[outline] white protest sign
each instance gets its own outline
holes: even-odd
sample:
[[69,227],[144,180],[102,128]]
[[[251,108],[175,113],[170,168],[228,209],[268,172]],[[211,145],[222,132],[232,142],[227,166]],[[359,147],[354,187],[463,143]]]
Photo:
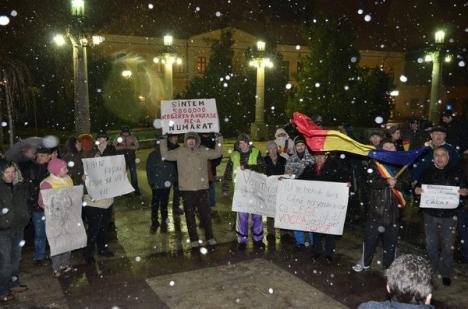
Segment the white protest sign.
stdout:
[[236,212],[242,212],[256,214],[271,217],[275,217],[276,201],[276,193],[279,180],[277,179],[282,176],[273,176],[267,177],[266,175],[255,172],[251,170],[244,170],[238,169],[236,173],[233,201],[232,206],[232,210]]
[[161,120],[162,132],[163,134],[170,133],[177,134],[191,132],[207,133],[210,132],[219,132],[219,121],[215,99],[192,99],[188,100],[161,100]]
[[134,191],[134,189],[129,182],[126,173],[126,167],[124,155],[117,155],[115,156],[110,156],[91,158],[82,159],[84,170],[86,177],[85,183],[87,191],[93,200],[101,200],[127,194]]
[[278,184],[275,223],[275,228],[314,232],[337,235],[342,235],[347,209],[349,188],[346,183],[316,181],[294,180],[283,180]]
[[459,187],[452,186],[434,185],[427,185],[423,184],[421,187],[423,192],[422,191],[420,202],[420,207],[423,208],[449,209],[454,209],[458,207],[460,202]]
[[53,256],[81,248],[87,246],[87,237],[82,220],[81,214],[82,208],[83,185],[58,189],[51,189],[41,190],[41,194],[44,202],[45,208],[44,212],[46,224],[46,233],[50,248],[51,256]]

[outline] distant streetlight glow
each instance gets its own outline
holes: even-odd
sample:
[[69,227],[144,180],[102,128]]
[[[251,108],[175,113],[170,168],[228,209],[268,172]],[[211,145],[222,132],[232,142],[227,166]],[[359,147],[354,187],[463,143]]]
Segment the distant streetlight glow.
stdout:
[[53,37],[53,39],[54,43],[58,46],[62,46],[66,44],[66,42],[65,38],[62,34],[58,34]]
[[105,41],[105,38],[102,36],[97,35],[93,35],[92,38],[93,45],[98,45]]
[[432,60],[432,55],[428,55],[430,54],[426,55],[425,56],[424,61],[427,62],[431,62]]
[[257,44],[257,50],[260,51],[265,51],[266,43],[263,41],[258,41]]
[[393,96],[398,96],[399,95],[399,91],[398,90],[394,90],[390,92],[390,95]]
[[85,2],[84,0],[73,0],[71,1],[72,15],[82,17],[80,16],[84,16]]
[[450,63],[452,59],[453,58],[449,55],[446,55],[444,59],[444,60],[446,63]]
[[173,42],[173,37],[170,35],[165,35],[163,38],[164,45],[167,46],[172,46]]
[[438,30],[440,31],[435,32],[435,42],[439,44],[444,42],[445,34],[446,33],[442,30]]
[[132,76],[132,71],[130,70],[123,70],[121,74],[122,76],[123,77],[128,79],[129,78]]

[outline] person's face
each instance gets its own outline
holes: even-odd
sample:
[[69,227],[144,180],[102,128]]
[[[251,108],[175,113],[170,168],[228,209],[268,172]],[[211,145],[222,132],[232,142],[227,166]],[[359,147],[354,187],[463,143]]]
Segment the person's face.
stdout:
[[176,135],[172,135],[168,137],[169,142],[172,144],[177,144],[178,142],[178,136]]
[[9,167],[6,169],[5,170],[2,175],[2,180],[6,183],[13,183],[14,178],[16,170],[15,167],[11,166],[13,167]]
[[443,122],[447,124],[451,122],[452,118],[453,117],[443,116],[442,119]]
[[324,164],[326,160],[327,156],[323,154],[318,154],[314,156],[316,164],[320,166]]
[[393,140],[397,140],[400,139],[401,135],[401,134],[400,130],[397,130],[391,135]]
[[243,141],[239,141],[239,148],[241,151],[242,152],[247,152],[249,149],[249,144],[247,142]]
[[186,144],[189,149],[194,149],[196,146],[196,140],[194,138],[190,138],[186,140]]
[[374,135],[376,134],[369,136],[369,139],[373,146],[377,146],[380,145],[381,141],[382,141],[382,137],[378,135]]
[[107,145],[107,138],[103,137],[101,137],[97,139],[98,143],[98,145]]
[[76,141],[75,146],[76,150],[79,152],[81,152],[83,148],[82,149],[82,145],[80,141]]
[[413,122],[410,124],[410,128],[414,131],[415,131],[417,130],[419,126],[417,122]]
[[392,143],[385,143],[382,145],[382,149],[388,151],[396,151],[396,148],[394,144]]
[[433,160],[436,167],[442,169],[448,164],[449,160],[449,156],[447,151],[443,149],[437,149],[433,154]]
[[32,160],[35,158],[36,154],[36,149],[32,148],[28,148],[23,151],[24,157],[25,157]]
[[430,134],[433,146],[438,146],[442,145],[445,141],[446,137],[446,133],[437,131],[436,131]]
[[68,171],[68,170],[67,166],[65,166],[61,168],[58,174],[59,177],[65,177],[67,175]]
[[38,153],[36,156],[36,162],[39,164],[43,164],[48,163],[51,159],[51,155],[46,153]]
[[303,143],[298,143],[294,146],[296,147],[296,152],[300,153],[304,153],[306,148],[305,144]]
[[278,154],[277,148],[271,147],[269,148],[268,149],[268,153],[271,158],[275,159],[277,158],[277,154]]
[[50,158],[53,159],[57,159],[58,157],[58,152],[59,151],[55,150],[50,154]]

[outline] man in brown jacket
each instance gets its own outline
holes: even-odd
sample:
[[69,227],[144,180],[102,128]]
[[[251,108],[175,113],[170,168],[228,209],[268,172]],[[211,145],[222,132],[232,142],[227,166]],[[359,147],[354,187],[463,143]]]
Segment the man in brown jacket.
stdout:
[[160,142],[161,155],[163,160],[173,161],[177,161],[178,171],[178,181],[179,187],[184,203],[184,209],[192,249],[199,246],[199,242],[195,217],[195,210],[197,207],[200,218],[205,234],[208,245],[215,245],[216,243],[213,235],[210,211],[208,204],[208,189],[209,185],[208,178],[208,160],[216,159],[222,156],[222,146],[223,140],[221,135],[216,137],[216,141],[215,150],[200,146],[200,138],[198,134],[193,132],[187,132],[184,137],[184,146],[169,151],[165,139]]

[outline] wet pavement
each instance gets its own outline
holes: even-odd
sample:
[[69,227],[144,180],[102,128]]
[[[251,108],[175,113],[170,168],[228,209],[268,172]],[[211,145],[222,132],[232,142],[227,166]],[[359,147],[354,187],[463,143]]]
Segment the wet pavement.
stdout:
[[[2,308],[218,308],[353,308],[366,300],[385,300],[385,283],[380,262],[382,248],[378,248],[371,271],[355,274],[350,267],[360,259],[362,240],[359,230],[346,229],[343,237],[337,241],[337,254],[332,264],[322,260],[314,261],[310,249],[298,251],[292,242],[282,243],[278,236],[275,242],[269,242],[264,252],[254,249],[250,243],[246,251],[239,251],[234,240],[235,215],[230,211],[230,199],[219,197],[213,221],[214,232],[219,244],[212,248],[205,247],[195,250],[189,248],[187,229],[184,217],[173,217],[170,210],[168,234],[150,234],[150,195],[147,187],[143,186],[143,197],[128,196],[117,198],[115,205],[115,220],[118,232],[118,240],[110,242],[110,246],[115,253],[115,258],[98,258],[95,266],[85,264],[80,251],[73,252],[73,260],[76,270],[58,279],[52,277],[51,265],[37,266],[32,261],[33,248],[25,246],[21,266],[21,282],[29,286],[29,290],[17,295],[17,300],[2,305]],[[433,300],[437,308],[468,308],[468,265],[457,263],[451,287],[443,287],[437,280]],[[403,241],[399,245],[400,253],[412,252],[424,254],[422,249]],[[140,173],[140,184],[144,181],[144,173]],[[199,229],[199,235],[203,237],[203,231]]]

